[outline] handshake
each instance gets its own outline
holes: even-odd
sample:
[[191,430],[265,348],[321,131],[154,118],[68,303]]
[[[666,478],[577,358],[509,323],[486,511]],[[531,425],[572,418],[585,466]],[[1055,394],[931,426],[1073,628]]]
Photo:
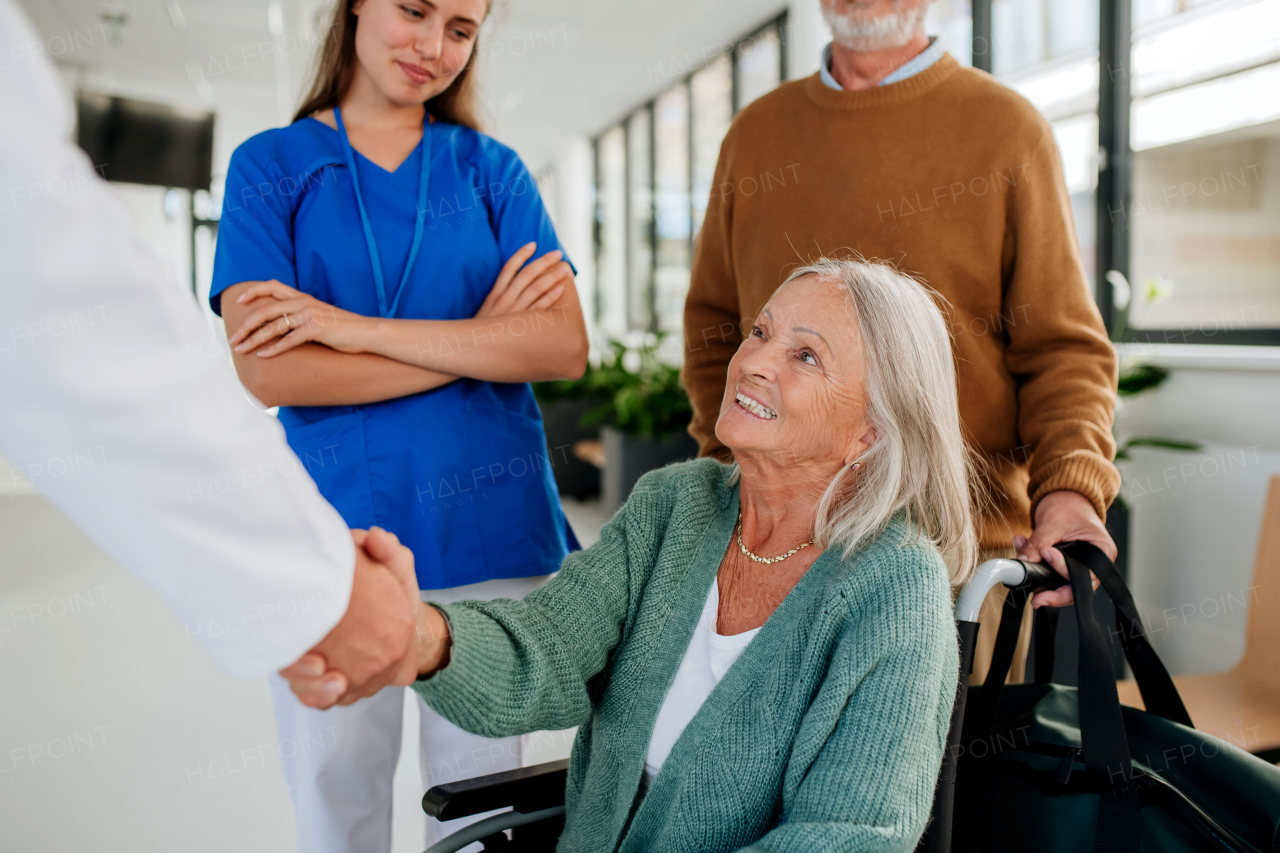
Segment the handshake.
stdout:
[[351,530],[357,549],[350,603],[342,619],[322,641],[280,673],[303,704],[319,709],[352,704],[390,684],[404,686],[447,665],[450,645],[449,627],[441,611],[420,601],[412,552],[388,532],[376,527],[369,530]]

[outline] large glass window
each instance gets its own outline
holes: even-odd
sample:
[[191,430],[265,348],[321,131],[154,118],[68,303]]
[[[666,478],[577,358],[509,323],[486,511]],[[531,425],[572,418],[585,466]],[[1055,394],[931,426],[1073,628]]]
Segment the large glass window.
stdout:
[[1280,127],[1261,126],[1140,151],[1135,158],[1133,196],[1129,219],[1132,231],[1130,277],[1138,292],[1128,319],[1133,328],[1175,329],[1183,327],[1213,335],[1218,329],[1280,327],[1280,131]]
[[993,70],[998,75],[1005,75],[1078,53],[1096,51],[1098,31],[1098,2],[1089,0],[992,0]]
[[[1129,73],[1118,78],[1124,53],[1109,49],[1099,57],[1100,9],[1112,9],[1114,0],[992,0],[993,68],[1003,80],[1031,100],[1051,122],[1061,154],[1086,271],[1095,279],[1098,269],[1124,271],[1130,283],[1127,335],[1155,342],[1280,343],[1280,0],[1132,0],[1131,28],[1117,34],[1121,44],[1128,37]],[[1098,91],[1100,63],[1107,65],[1112,78],[1128,82],[1128,100],[1119,86],[1116,111],[1128,110],[1128,141],[1131,154],[1127,171],[1121,168],[1119,189],[1098,203],[1098,171],[1108,165],[1099,161]],[[1112,247],[1097,257],[1096,240],[1100,225]],[[1110,290],[1099,293],[1104,308],[1110,309]],[[1111,126],[1123,129],[1123,123],[1112,117]]]
[[935,0],[930,6],[926,26],[927,32],[938,34],[943,38],[948,51],[964,65],[972,65],[974,51],[985,52],[990,49],[988,44],[973,45],[972,41],[973,31],[971,6],[969,0]]
[[732,120],[732,64],[729,56],[723,56],[692,76],[690,83],[692,102],[692,130],[693,222],[695,238],[702,225],[712,187],[720,146]]
[[992,0],[993,70],[1004,82],[1019,91],[1040,110],[1051,123],[1062,160],[1083,267],[1092,288],[1096,273],[1096,196],[1098,165],[1098,50],[1099,0]]
[[655,308],[660,329],[664,331],[680,330],[685,296],[688,290],[691,260],[690,142],[689,135],[689,86],[683,83],[669,90],[656,100],[654,108],[655,172],[656,203],[655,208]]
[[1125,216],[1131,234],[1129,272],[1135,292],[1128,325],[1133,329],[1166,330],[1151,338],[1158,341],[1215,340],[1224,332],[1280,328],[1280,94],[1280,0],[1212,5],[1147,1],[1134,5],[1132,136],[1134,155],[1132,198]]
[[693,244],[706,213],[721,143],[737,109],[776,87],[783,79],[783,47],[784,15],[737,41],[730,52],[721,54],[635,111],[595,139],[597,296],[594,314],[601,332],[610,337],[629,331],[679,331],[689,283]]
[[626,245],[626,133],[619,125],[609,130],[598,139],[596,145],[597,218],[596,227],[597,259],[596,318],[605,334],[619,334],[626,330],[626,277],[627,268]]
[[743,39],[738,47],[736,66],[737,84],[736,93],[736,108],[740,110],[756,99],[779,85],[784,75],[782,64],[782,47],[779,28],[775,21],[757,33]]
[[626,122],[628,187],[628,216],[629,230],[627,244],[628,259],[627,316],[629,329],[649,330],[653,323],[653,175],[651,123],[650,107],[646,107],[634,112]]

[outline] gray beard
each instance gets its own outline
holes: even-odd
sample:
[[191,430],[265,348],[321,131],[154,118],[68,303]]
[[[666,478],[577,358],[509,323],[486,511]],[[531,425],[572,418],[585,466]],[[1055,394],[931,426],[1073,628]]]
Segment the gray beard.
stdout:
[[864,52],[901,47],[911,40],[923,28],[929,4],[923,1],[917,8],[905,11],[901,10],[899,0],[895,0],[893,13],[880,17],[874,17],[853,7],[842,14],[823,4],[822,11],[824,19],[832,31],[834,41],[844,48]]

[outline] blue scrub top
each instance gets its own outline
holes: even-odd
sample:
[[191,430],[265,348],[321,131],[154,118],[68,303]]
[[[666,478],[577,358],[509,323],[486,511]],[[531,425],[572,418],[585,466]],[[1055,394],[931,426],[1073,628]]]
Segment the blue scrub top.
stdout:
[[[320,489],[351,527],[380,526],[395,533],[414,552],[420,587],[433,589],[555,572],[574,541],[562,512],[552,473],[553,460],[532,391],[528,383],[493,383],[464,378],[428,392],[363,406],[283,407],[278,412],[289,443]],[[221,291],[242,281],[276,279],[320,300],[366,316],[378,315],[376,292],[355,195],[337,131],[309,117],[250,138],[233,153],[226,181],[209,302],[219,315]],[[430,187],[421,248],[395,316],[413,319],[469,319],[478,311],[506,259],[528,241],[537,241],[536,257],[561,247],[531,176],[515,152],[473,129],[437,121],[431,125]],[[389,289],[400,283],[413,236],[422,152],[420,147],[392,174],[355,152],[359,180]],[[459,350],[476,345],[461,339]]]

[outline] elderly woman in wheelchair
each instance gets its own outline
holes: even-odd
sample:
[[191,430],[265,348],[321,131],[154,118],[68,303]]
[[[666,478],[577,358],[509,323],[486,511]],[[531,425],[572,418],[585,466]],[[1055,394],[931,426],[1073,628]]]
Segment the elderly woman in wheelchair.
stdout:
[[734,453],[734,466],[705,457],[646,474],[591,548],[568,556],[554,579],[524,599],[421,605],[418,691],[432,707],[464,729],[492,737],[579,726],[568,770],[561,851],[910,851],[925,828],[948,732],[959,664],[950,590],[969,573],[976,554],[966,452],[960,431],[951,351],[944,320],[925,287],[881,264],[825,260],[796,271],[761,310],[730,366],[715,435]]

